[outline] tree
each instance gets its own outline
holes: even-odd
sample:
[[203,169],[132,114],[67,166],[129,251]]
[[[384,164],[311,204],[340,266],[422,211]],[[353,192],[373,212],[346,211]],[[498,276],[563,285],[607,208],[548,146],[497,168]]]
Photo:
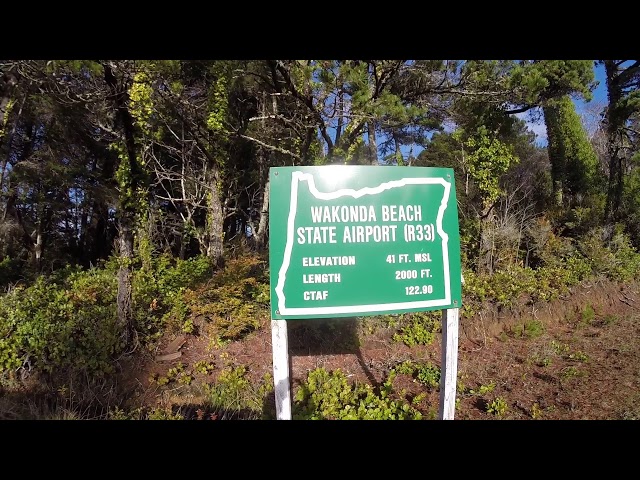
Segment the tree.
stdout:
[[53,268],[79,257],[84,258],[89,264],[94,244],[100,246],[109,237],[101,230],[95,239],[88,239],[86,234],[101,209],[89,209],[92,196],[104,188],[104,183],[95,184],[93,176],[103,152],[86,134],[86,99],[81,100],[91,82],[74,82],[72,62],[62,62],[58,65],[50,61],[15,61],[9,66],[12,78],[16,79],[14,93],[17,103],[7,116],[7,135],[0,140],[1,169],[0,174],[0,215],[4,224],[3,235],[3,254],[10,254],[15,258],[25,258],[25,252],[29,256],[32,270],[37,271],[48,256],[47,266]]
[[499,139],[480,129],[472,137],[461,129],[448,133],[434,134],[415,162],[416,166],[450,167],[454,168],[463,253],[466,263],[479,272],[490,272],[504,264],[502,252],[508,250],[508,262],[513,263],[519,260],[520,244],[528,223],[543,207],[545,199],[537,197],[544,190],[542,174],[548,166],[543,150],[533,145],[534,137],[521,120],[516,119],[512,133]]
[[110,61],[103,61],[104,81],[109,90],[113,111],[113,128],[120,134],[118,141],[111,144],[112,149],[117,153],[118,162],[115,174],[119,190],[117,215],[118,225],[118,253],[119,259],[117,305],[118,320],[121,331],[121,337],[125,348],[132,347],[134,340],[134,323],[132,309],[132,268],[134,253],[134,238],[136,230],[140,231],[140,221],[147,213],[148,201],[145,197],[146,189],[145,171],[143,167],[137,122],[131,109],[132,89],[136,82],[134,64],[130,62]]
[[607,195],[604,216],[606,222],[611,223],[621,220],[621,206],[624,187],[624,182],[632,152],[630,136],[636,132],[629,125],[630,118],[640,110],[640,60],[601,60],[605,68],[606,81],[608,96],[608,105],[606,109],[605,121],[607,136],[607,153],[609,164],[609,173]]
[[596,154],[588,139],[586,132],[576,111],[574,103],[569,96],[564,96],[557,99],[547,101],[543,107],[545,122],[547,129],[549,157],[551,165],[554,195],[558,206],[563,206],[563,199],[570,198],[568,205],[572,205],[578,196],[585,196],[595,193],[598,185],[598,168],[599,162]]
[[155,166],[155,183],[160,198],[170,203],[183,222],[183,241],[192,234],[196,236],[201,252],[210,257],[215,265],[223,266],[224,228],[225,221],[234,215],[236,207],[233,203],[236,193],[225,190],[235,184],[235,159],[233,153],[233,128],[230,110],[231,95],[234,88],[233,70],[236,62],[226,61],[183,61],[175,65],[165,64],[158,73],[161,78],[155,97],[159,114],[151,155]]

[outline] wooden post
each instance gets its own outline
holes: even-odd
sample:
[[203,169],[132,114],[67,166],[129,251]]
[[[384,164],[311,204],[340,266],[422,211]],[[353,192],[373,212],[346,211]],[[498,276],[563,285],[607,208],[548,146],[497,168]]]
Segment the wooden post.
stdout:
[[273,372],[275,392],[276,414],[278,420],[291,420],[292,417],[290,387],[290,380],[288,342],[287,320],[277,320],[271,319],[272,339]]
[[440,399],[440,405],[439,418],[442,420],[453,420],[455,411],[457,369],[458,341],[459,308],[448,309],[443,310],[442,321],[442,341],[441,364]]

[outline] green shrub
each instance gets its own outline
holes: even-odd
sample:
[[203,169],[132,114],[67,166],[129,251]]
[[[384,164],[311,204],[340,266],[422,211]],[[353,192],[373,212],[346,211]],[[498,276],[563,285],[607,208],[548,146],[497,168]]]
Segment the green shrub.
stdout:
[[429,362],[425,363],[419,363],[411,361],[405,361],[394,368],[395,373],[409,375],[423,385],[430,388],[437,388],[440,383],[441,372],[439,367]]
[[504,416],[508,410],[508,406],[505,399],[501,397],[497,397],[487,404],[487,412],[499,417]]
[[266,292],[269,288],[269,281],[265,273],[263,261],[257,255],[247,255],[243,257],[228,259],[224,268],[216,272],[209,281],[193,288],[185,288],[170,298],[169,310],[162,317],[167,328],[188,333],[196,333],[195,320],[199,319],[200,325],[205,321],[206,334],[210,336],[215,346],[239,338],[248,333],[257,329],[261,324],[261,319],[268,315],[268,302],[265,304]]
[[588,355],[581,351],[577,351],[577,352],[569,354],[568,357],[569,360],[573,360],[581,362],[588,362],[589,359]]
[[511,266],[507,269],[495,272],[491,275],[484,274],[480,275],[470,271],[464,273],[462,316],[471,316],[478,312],[483,302],[491,302],[497,306],[509,308],[526,296],[531,301],[550,301],[568,293],[569,288],[595,275],[602,275],[614,280],[626,281],[638,277],[640,270],[640,255],[631,247],[629,239],[620,234],[615,237],[615,250],[604,246],[601,241],[592,236],[580,243],[581,251],[572,251],[563,259],[534,269],[520,266]]
[[122,349],[116,319],[116,282],[114,276],[102,269],[93,269],[86,271],[68,268],[51,277],[39,277],[32,286],[16,288],[0,298],[0,374],[7,376],[13,370],[19,369],[24,372],[32,370],[51,374],[65,370],[90,375],[101,375],[113,372],[112,358]]
[[472,389],[468,392],[472,395],[477,395],[482,396],[493,391],[494,390],[496,385],[493,382],[487,385],[480,385],[477,390]]
[[592,230],[582,239],[578,243],[579,248],[582,253],[589,261],[594,274],[620,281],[627,281],[640,278],[640,254],[633,248],[630,238],[622,231],[621,227],[617,227],[610,241],[605,243],[605,230],[600,227]]
[[338,369],[332,372],[328,372],[321,367],[309,372],[306,382],[295,392],[293,419],[322,420],[395,420],[422,419],[422,414],[413,408],[409,403],[393,400],[388,395],[391,388],[389,379],[378,395],[370,384],[349,384],[346,375]]
[[127,411],[118,407],[116,407],[109,412],[108,417],[109,420],[184,420],[184,416],[178,412],[173,412],[171,408],[156,407],[151,409],[147,409],[140,407]]
[[538,218],[527,227],[526,232],[526,238],[530,248],[528,265],[536,269],[544,266],[549,267],[558,267],[562,266],[565,260],[575,252],[575,246],[572,239],[556,235],[552,224],[550,220],[544,216]]
[[195,286],[210,278],[213,274],[213,269],[211,261],[208,257],[202,255],[185,260],[176,259],[167,254],[163,254],[156,257],[152,257],[149,265],[134,269],[132,283],[133,313],[137,330],[142,336],[142,341],[153,340],[162,331],[168,318],[173,318],[184,332],[185,328],[184,324],[188,310],[181,295],[188,289]]
[[586,304],[581,314],[581,322],[585,324],[590,324],[594,321],[595,317],[595,312],[593,308],[590,304]]
[[14,258],[6,257],[0,261],[0,290],[7,288],[11,284],[16,282],[22,279],[23,275],[22,271],[23,263],[20,259]]
[[213,384],[205,385],[205,391],[207,398],[207,404],[211,409],[222,413],[222,419],[229,418],[257,419],[264,415],[263,408],[265,396],[273,391],[273,382],[270,374],[266,374],[259,385],[252,384],[248,376],[249,371],[246,366],[240,365],[222,370]]
[[568,366],[568,367],[563,368],[560,373],[560,376],[565,379],[573,378],[574,377],[583,375],[583,373],[579,371],[576,367],[572,366]]
[[440,311],[429,311],[425,312],[418,312],[404,316],[410,322],[400,329],[401,330],[393,335],[393,340],[397,342],[402,342],[408,346],[425,345],[429,345],[435,340],[435,334],[440,331],[441,323],[441,315]]
[[532,338],[539,337],[545,331],[544,326],[541,321],[537,320],[532,320],[524,323],[524,335],[528,338]]
[[[30,287],[19,286],[0,297],[0,375],[9,378],[16,371],[35,371],[49,374],[66,372],[74,374],[81,373],[91,376],[108,374],[114,371],[114,358],[121,353],[122,346],[117,321],[117,279],[118,263],[116,258],[112,258],[101,268],[84,269],[68,266],[47,277],[41,276]],[[143,345],[161,333],[167,313],[180,318],[182,330],[191,333],[195,327],[186,316],[190,311],[183,297],[184,290],[210,277],[212,270],[210,260],[203,256],[187,260],[175,260],[166,255],[159,255],[142,267],[133,269],[132,288],[134,326]]]

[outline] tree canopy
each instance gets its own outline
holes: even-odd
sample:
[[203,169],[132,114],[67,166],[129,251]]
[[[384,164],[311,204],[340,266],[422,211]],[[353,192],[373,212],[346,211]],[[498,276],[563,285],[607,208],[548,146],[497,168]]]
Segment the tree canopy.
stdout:
[[[474,269],[497,268],[493,239],[500,221],[515,214],[523,232],[534,227],[534,219],[546,218],[560,234],[576,235],[597,224],[620,227],[639,245],[637,222],[638,190],[638,61],[628,60],[351,60],[1,60],[0,67],[0,284],[5,286],[19,278],[32,278],[68,265],[93,266],[115,257],[119,263],[118,315],[123,327],[131,327],[131,277],[161,251],[183,260],[203,254],[221,268],[226,247],[241,239],[259,252],[268,246],[268,170],[272,166],[346,164],[453,167],[459,184],[458,200],[465,236],[464,255]],[[596,61],[606,68],[608,100],[601,127],[607,138],[607,151],[597,155],[575,109],[573,98],[591,99]],[[542,148],[517,114],[534,109],[543,111],[549,142]],[[526,256],[525,234],[515,240],[516,258]],[[558,191],[568,200],[558,203]]]

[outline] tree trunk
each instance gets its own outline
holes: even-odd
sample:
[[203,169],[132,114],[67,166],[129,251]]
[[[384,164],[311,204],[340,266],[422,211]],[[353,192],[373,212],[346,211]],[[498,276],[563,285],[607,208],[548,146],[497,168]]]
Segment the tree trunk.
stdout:
[[[16,205],[18,198],[17,189],[11,189],[11,178],[8,177],[7,187],[8,195],[3,211],[0,214],[0,219],[3,223],[9,216],[13,218],[16,223],[20,228],[23,245],[29,252],[34,253],[34,240],[29,232],[31,231],[30,226],[26,224],[19,209]],[[35,128],[33,122],[29,122],[25,128],[25,139],[22,150],[16,163],[17,164],[30,158],[33,149],[35,134]],[[7,156],[11,153],[9,149]]]
[[33,254],[35,243],[29,232],[28,227],[23,220],[22,215],[18,207],[16,207],[17,198],[17,194],[14,192],[8,197],[5,209],[3,213],[2,221],[4,222],[8,216],[12,217],[16,223],[20,228],[20,234],[23,247]]
[[4,73],[0,79],[0,136],[2,138],[7,121],[7,117],[9,106],[14,88],[17,84],[17,79],[12,73]]
[[494,248],[493,241],[493,219],[490,214],[480,220],[479,248],[478,252],[477,273],[485,273],[491,275],[493,272],[493,252]]
[[[24,95],[16,117],[13,121],[13,125],[11,129],[11,133],[7,136],[6,131],[8,117],[7,107],[9,100],[9,94],[13,88],[12,86],[4,91],[0,100],[0,146],[4,143],[6,146],[6,155],[2,155],[2,158],[0,166],[0,194],[2,193],[3,189],[5,175],[7,171],[7,165],[11,152],[11,146],[22,111],[27,96]],[[0,148],[0,152],[2,152],[2,148]],[[5,139],[2,143],[3,138],[3,136]]]
[[556,109],[553,105],[544,105],[543,111],[548,140],[548,147],[547,147],[549,159],[551,165],[552,185],[552,189],[555,206],[562,207],[563,201],[564,180],[566,176],[566,156],[563,147],[558,116]]
[[615,222],[621,201],[623,177],[622,164],[623,159],[620,153],[620,134],[612,129],[608,133],[608,145],[607,149],[609,162],[609,174],[605,207],[605,222],[610,223]]
[[125,348],[131,346],[133,342],[133,323],[132,300],[132,267],[131,267],[133,256],[133,227],[129,217],[120,218],[119,227],[119,238],[118,236],[120,266],[118,272],[117,307],[117,316],[121,334],[121,339]]
[[621,152],[622,142],[622,135],[621,130],[624,126],[624,119],[621,113],[620,103],[623,95],[619,79],[619,75],[615,61],[609,60],[604,61],[608,94],[608,106],[606,112],[607,152],[609,163],[609,173],[607,193],[604,216],[606,223],[613,223],[616,219],[621,201],[623,182],[623,173],[622,168],[623,160]]
[[36,229],[33,235],[33,254],[32,260],[34,269],[35,272],[39,272],[41,268],[42,260],[42,255],[44,247],[44,239],[42,231],[42,220],[38,220],[36,225]]
[[270,186],[270,181],[271,180],[267,179],[264,189],[263,194],[263,202],[257,231],[255,234],[255,239],[256,247],[259,251],[264,248],[266,244],[267,231],[268,225],[269,204]]
[[372,165],[378,165],[378,156],[376,139],[375,132],[375,126],[373,121],[369,121],[367,124],[368,134],[368,141],[369,139],[368,149],[369,163]]
[[397,136],[394,131],[393,136],[393,137],[395,148],[395,158],[397,166],[403,166],[405,165],[403,156],[401,150],[401,145],[399,140]]
[[135,140],[134,123],[132,116],[128,109],[127,102],[128,93],[124,86],[119,85],[112,64],[103,64],[105,80],[111,91],[116,113],[116,118],[122,131],[128,161],[130,168],[129,174],[124,179],[120,180],[120,195],[118,209],[120,264],[118,274],[117,313],[123,347],[127,349],[133,346],[134,334],[134,324],[132,312],[132,263],[134,248],[134,231],[136,224],[136,211],[135,202],[127,195],[136,195],[138,191],[138,179],[140,175],[140,169],[137,158],[137,148]]
[[493,274],[494,260],[493,256],[495,248],[495,240],[496,217],[494,205],[483,201],[483,208],[479,218],[480,222],[480,231],[478,237],[478,260],[476,266],[476,273],[480,273]]
[[207,256],[212,259],[214,263],[218,268],[224,266],[223,251],[223,240],[224,236],[223,229],[223,213],[222,204],[219,197],[219,193],[217,185],[217,175],[213,175],[210,181],[209,203],[207,219],[209,235],[207,251]]
[[81,243],[85,247],[84,257],[87,264],[95,263],[100,259],[107,259],[111,251],[112,246],[108,228],[108,208],[103,200],[94,200],[92,204],[91,215],[86,230],[86,234]]
[[[343,88],[340,88],[338,94],[338,109],[337,116],[338,116],[336,129],[335,132],[335,138],[334,142],[337,146],[339,144],[342,134],[344,119],[345,111],[344,92]],[[341,79],[339,75],[337,81],[341,86]]]

